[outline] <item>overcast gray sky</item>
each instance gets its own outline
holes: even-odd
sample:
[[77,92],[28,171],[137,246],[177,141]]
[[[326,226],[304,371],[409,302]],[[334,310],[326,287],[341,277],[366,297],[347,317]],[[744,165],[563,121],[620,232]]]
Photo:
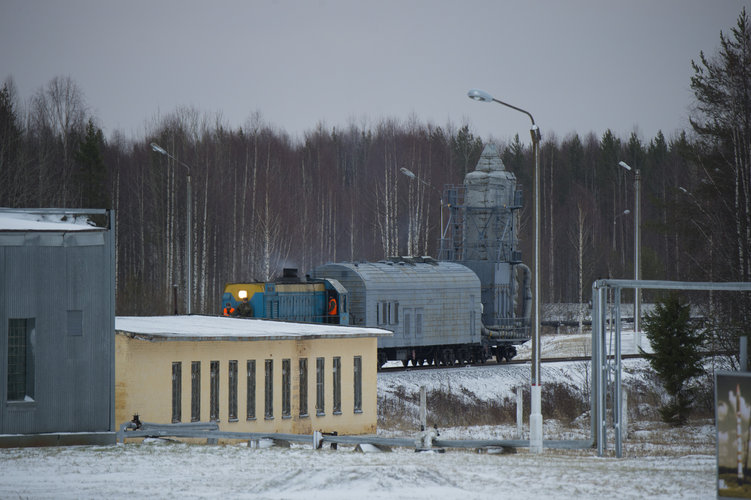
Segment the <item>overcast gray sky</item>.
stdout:
[[459,0],[309,0],[188,1],[184,0],[0,0],[0,79],[12,76],[23,100],[56,76],[70,76],[82,88],[91,111],[108,136],[116,129],[133,138],[142,138],[155,117],[173,112],[178,106],[192,106],[204,113],[221,113],[227,126],[242,127],[252,112],[259,111],[266,122],[298,139],[321,122],[328,127],[344,127],[351,123],[373,125],[383,118],[416,119],[439,126],[468,123],[477,135],[507,140],[517,133],[528,143],[529,118],[497,104],[476,103],[465,96],[468,89],[478,87],[533,114],[545,138],[553,131],[560,139],[572,132],[602,134],[608,127],[625,139],[634,129],[647,142],[661,129],[668,138],[689,124],[691,60],[718,51],[720,30],[729,34],[747,0],[574,0]]

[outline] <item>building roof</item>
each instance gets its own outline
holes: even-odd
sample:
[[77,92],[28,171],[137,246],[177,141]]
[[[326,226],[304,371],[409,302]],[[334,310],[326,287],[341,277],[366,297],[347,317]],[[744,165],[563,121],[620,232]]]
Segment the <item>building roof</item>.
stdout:
[[101,231],[105,229],[97,227],[86,214],[104,212],[103,210],[91,210],[87,211],[72,209],[22,209],[0,208],[0,231],[56,231],[60,232],[81,231]]
[[382,329],[328,324],[297,323],[257,319],[233,318],[217,316],[182,315],[176,316],[117,317],[115,323],[115,332],[154,341],[220,341],[289,340],[324,338],[348,338],[392,336],[392,331]]

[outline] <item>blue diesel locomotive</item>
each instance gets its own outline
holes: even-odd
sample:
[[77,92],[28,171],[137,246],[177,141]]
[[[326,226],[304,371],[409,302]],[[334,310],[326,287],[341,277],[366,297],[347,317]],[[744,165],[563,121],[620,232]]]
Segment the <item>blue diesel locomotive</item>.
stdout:
[[283,277],[273,282],[237,283],[229,283],[225,285],[222,301],[223,315],[282,320],[300,322],[340,324],[346,325],[350,324],[346,289],[335,280],[326,278],[300,280],[295,269],[288,268],[283,270]]

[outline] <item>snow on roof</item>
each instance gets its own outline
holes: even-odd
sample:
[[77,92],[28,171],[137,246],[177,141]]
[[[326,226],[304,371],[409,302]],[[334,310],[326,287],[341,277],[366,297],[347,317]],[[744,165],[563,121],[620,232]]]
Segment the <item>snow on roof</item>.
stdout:
[[22,210],[0,209],[0,231],[80,231],[102,229],[96,227],[87,216],[79,215],[73,215],[62,213],[42,213],[38,211],[31,211],[25,212]]
[[161,340],[288,340],[304,338],[345,338],[390,336],[393,332],[383,329],[324,324],[297,323],[266,320],[193,315],[183,316],[116,317],[115,331]]

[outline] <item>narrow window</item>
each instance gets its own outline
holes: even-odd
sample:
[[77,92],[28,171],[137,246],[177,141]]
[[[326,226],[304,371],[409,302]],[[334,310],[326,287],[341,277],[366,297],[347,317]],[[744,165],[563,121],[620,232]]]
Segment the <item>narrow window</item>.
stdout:
[[33,400],[35,383],[34,376],[34,319],[9,319],[8,330],[7,371],[7,401],[18,401]]
[[354,368],[353,372],[354,378],[354,413],[362,413],[362,356],[354,356]]
[[422,334],[422,326],[423,312],[423,308],[416,308],[415,311],[415,334],[417,338],[421,338]]
[[393,315],[391,318],[391,324],[398,324],[399,322],[399,303],[394,301],[393,306]]
[[323,357],[318,357],[316,360],[316,414],[320,416],[325,414],[324,409],[324,371],[325,363]]
[[334,357],[333,360],[333,414],[341,414],[341,357]]
[[177,423],[181,421],[181,390],[182,392],[181,383],[181,362],[172,362],[172,422]]
[[256,360],[247,360],[247,374],[246,409],[247,420],[254,420],[256,417]]
[[300,416],[304,417],[308,415],[308,369],[307,358],[299,358],[299,408]]
[[282,359],[282,418],[288,418],[291,416],[291,359]]
[[200,393],[201,389],[200,385],[201,373],[201,365],[200,361],[192,361],[191,366],[191,421],[194,422],[200,421],[200,407],[201,397]]
[[67,332],[69,336],[83,336],[83,330],[82,326],[83,322],[83,315],[82,310],[67,310]]
[[210,421],[219,421],[219,361],[210,361]]
[[238,395],[237,393],[238,389],[238,364],[237,360],[230,360],[228,367],[228,421],[238,421],[237,415],[238,403],[237,399]]
[[273,360],[267,359],[265,362],[265,419],[273,419]]

